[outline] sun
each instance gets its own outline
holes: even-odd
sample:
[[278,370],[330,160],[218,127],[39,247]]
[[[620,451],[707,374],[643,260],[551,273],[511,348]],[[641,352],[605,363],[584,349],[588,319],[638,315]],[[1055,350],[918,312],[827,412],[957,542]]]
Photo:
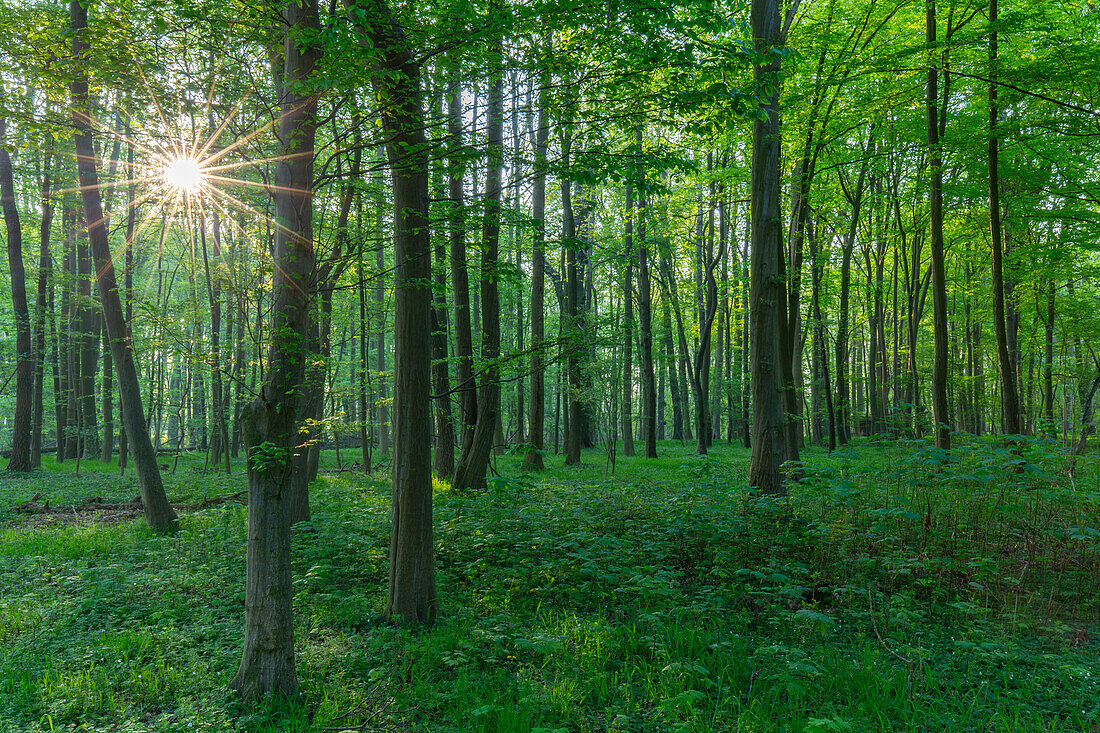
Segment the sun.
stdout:
[[177,157],[168,159],[163,169],[162,176],[165,184],[179,192],[191,194],[198,192],[204,182],[204,173],[200,164],[196,159],[188,157]]

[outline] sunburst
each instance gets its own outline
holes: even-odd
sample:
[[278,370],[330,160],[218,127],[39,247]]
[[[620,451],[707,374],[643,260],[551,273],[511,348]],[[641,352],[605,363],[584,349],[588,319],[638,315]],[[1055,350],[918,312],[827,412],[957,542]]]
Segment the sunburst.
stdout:
[[202,164],[196,158],[185,156],[166,159],[162,175],[164,184],[170,188],[189,195],[198,194],[204,186],[205,174]]

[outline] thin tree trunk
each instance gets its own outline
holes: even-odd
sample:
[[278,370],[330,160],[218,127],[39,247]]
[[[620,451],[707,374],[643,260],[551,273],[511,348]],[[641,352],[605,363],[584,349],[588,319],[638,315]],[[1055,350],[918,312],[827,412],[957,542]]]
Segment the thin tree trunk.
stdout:
[[998,0],[990,0],[988,13],[990,26],[989,52],[988,127],[989,138],[987,143],[989,216],[991,239],[991,277],[994,330],[996,344],[1002,415],[1002,431],[1009,435],[1018,435],[1022,433],[1016,364],[1009,346],[1008,330],[1006,324],[1006,292],[1003,267],[1004,251],[1004,237],[1001,216],[999,165],[999,137],[997,128],[999,116],[998,87],[995,81],[998,69],[998,39],[996,27],[998,15]]
[[624,240],[626,267],[624,275],[623,296],[624,300],[623,341],[623,386],[621,416],[621,427],[624,456],[635,456],[633,433],[633,337],[634,321],[633,298],[633,251],[634,247],[633,234],[635,213],[634,208],[634,194],[633,187],[628,185],[626,189]]
[[1057,430],[1054,412],[1054,383],[1053,379],[1055,306],[1056,287],[1052,278],[1047,286],[1047,309],[1046,316],[1043,320],[1044,330],[1044,360],[1043,383],[1044,420],[1047,433],[1052,437],[1057,437]]
[[40,197],[41,217],[38,287],[36,298],[34,360],[34,384],[32,428],[30,454],[31,468],[41,467],[41,454],[46,346],[47,311],[50,311],[50,319],[52,324],[52,259],[50,253],[50,232],[54,207],[50,198],[51,181],[50,176],[51,156],[47,150],[43,163],[43,177]]
[[[31,470],[31,442],[33,423],[33,410],[35,361],[32,347],[30,314],[26,293],[26,279],[22,248],[22,235],[13,181],[13,166],[6,144],[6,118],[0,115],[0,207],[3,211],[7,238],[7,249],[12,297],[16,330],[16,348],[17,360],[15,376],[16,404],[13,419],[13,439],[11,455],[6,470],[16,472],[26,472]],[[0,102],[4,98],[0,91]]]
[[[638,221],[638,294],[639,328],[641,336],[641,373],[642,387],[641,416],[641,432],[646,458],[657,458],[657,396],[654,381],[652,291],[649,258],[649,245],[646,239],[645,227],[646,223],[646,199],[642,192],[636,214]],[[642,146],[642,130],[640,126],[636,128],[636,144],[640,154]]]
[[[950,448],[951,420],[947,395],[947,381],[949,364],[945,261],[943,229],[943,170],[937,102],[939,97],[938,84],[938,65],[933,57],[927,70],[926,93],[926,128],[930,162],[930,250],[932,277],[934,356],[932,375],[932,400],[935,441],[936,447],[945,450]],[[936,0],[926,0],[926,40],[929,54],[936,54]]]
[[[540,77],[538,127],[535,136],[535,154],[532,199],[532,217],[534,221],[531,293],[531,345],[529,409],[529,423],[528,434],[530,447],[525,456],[524,465],[531,469],[540,470],[544,468],[543,454],[545,450],[544,426],[545,418],[545,363],[543,351],[545,347],[545,277],[546,264],[545,231],[546,157],[549,132],[547,107],[549,103],[547,86],[549,74],[543,73]],[[543,41],[547,52],[551,51],[551,34],[547,33]]]
[[[572,202],[572,183],[567,177],[561,180],[562,210],[562,238],[566,253],[566,285],[565,312],[563,316],[567,354],[568,394],[568,417],[565,440],[565,465],[575,465],[581,461],[582,429],[583,423],[581,393],[583,386],[580,371],[580,353],[583,348],[579,331],[580,285],[578,281],[577,240]],[[562,159],[564,167],[569,165],[572,140],[572,128],[567,128],[562,141]]]
[[130,340],[119,296],[102,209],[90,123],[88,103],[88,83],[84,65],[89,46],[84,37],[87,27],[87,10],[79,0],[70,0],[73,57],[76,61],[70,86],[72,101],[72,119],[76,133],[74,137],[80,185],[93,256],[96,264],[97,280],[119,388],[122,397],[123,420],[129,435],[146,521],[155,532],[167,531],[176,525],[176,516],[165,494],[159,470],[145,427],[140,391]]
[[[500,383],[498,358],[500,350],[499,263],[499,238],[501,211],[503,154],[503,38],[499,35],[493,40],[487,110],[487,145],[488,165],[486,179],[485,209],[483,221],[480,291],[482,318],[481,357],[484,363],[477,395],[477,421],[469,450],[464,450],[455,468],[453,486],[460,489],[484,489],[499,416]],[[490,16],[500,12],[499,0],[495,0],[490,8]]]
[[458,68],[453,68],[448,83],[448,188],[451,207],[449,227],[451,274],[454,298],[456,385],[458,392],[461,453],[466,453],[470,447],[477,418],[477,402],[476,385],[473,374],[473,348],[471,318],[471,304],[467,263],[463,179],[465,168],[462,131],[461,87],[459,83]]

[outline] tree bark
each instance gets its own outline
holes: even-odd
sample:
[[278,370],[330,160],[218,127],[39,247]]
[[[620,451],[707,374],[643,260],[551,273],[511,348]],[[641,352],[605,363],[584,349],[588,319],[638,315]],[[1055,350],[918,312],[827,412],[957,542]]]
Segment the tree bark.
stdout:
[[[565,440],[565,465],[575,465],[581,461],[582,429],[583,423],[581,393],[583,387],[580,371],[580,353],[583,348],[579,331],[580,285],[578,281],[577,240],[572,202],[572,183],[567,177],[561,180],[562,208],[562,233],[563,245],[566,251],[565,262],[565,311],[563,318],[567,356],[568,394],[567,405],[568,415]],[[569,166],[572,141],[572,128],[567,128],[562,141],[562,166]]]
[[[782,495],[786,492],[783,471],[787,427],[784,413],[780,338],[780,300],[786,297],[785,285],[781,279],[782,231],[780,208],[780,130],[778,96],[778,78],[780,63],[777,59],[754,66],[754,78],[758,85],[771,87],[753,124],[753,141],[751,203],[750,358],[753,406],[752,445],[749,474],[749,486],[765,494]],[[751,24],[757,55],[769,54],[779,42],[780,32],[779,4],[777,0],[751,0]]]
[[[653,328],[651,276],[649,262],[649,247],[645,233],[646,197],[641,193],[636,214],[638,221],[638,296],[639,326],[641,346],[641,373],[642,389],[641,412],[641,432],[646,458],[657,458],[657,396],[655,386],[653,351]],[[642,146],[642,129],[639,125],[636,129],[636,144],[640,155]]]
[[394,192],[395,292],[395,345],[393,490],[389,585],[385,614],[391,621],[412,626],[432,622],[439,613],[434,570],[431,469],[430,422],[430,265],[428,152],[420,90],[420,69],[401,26],[395,21],[385,0],[343,0],[355,26],[374,50],[374,73],[371,80],[380,102],[382,125],[385,132]]
[[290,695],[298,689],[294,657],[293,595],[290,539],[293,520],[308,503],[304,484],[297,475],[303,473],[306,454],[300,432],[308,398],[304,386],[312,330],[315,257],[313,238],[313,171],[317,97],[309,87],[322,51],[318,44],[320,29],[316,0],[287,0],[282,9],[284,27],[282,81],[278,135],[282,155],[275,168],[273,200],[275,209],[274,260],[270,341],[265,379],[256,398],[247,405],[242,416],[242,437],[247,448],[249,488],[245,631],[241,663],[230,686],[248,701],[271,694]]
[[624,309],[623,348],[623,387],[621,413],[621,427],[624,456],[635,456],[633,433],[633,343],[634,335],[633,280],[634,244],[633,237],[635,213],[633,187],[628,184],[626,190],[624,237],[624,249],[626,264],[623,289]]
[[1009,350],[1008,335],[1006,324],[1005,285],[1003,272],[1004,242],[1001,215],[999,165],[999,137],[997,127],[999,118],[998,87],[995,81],[998,69],[998,39],[996,26],[998,17],[998,0],[990,0],[988,13],[990,28],[989,51],[988,128],[989,137],[987,145],[989,216],[991,239],[991,277],[994,332],[996,343],[1002,414],[1002,431],[1010,436],[1022,434],[1016,365]]
[[929,61],[926,84],[926,129],[930,163],[930,250],[932,277],[934,355],[932,375],[932,400],[935,442],[936,447],[945,450],[950,449],[951,420],[947,394],[947,380],[949,363],[944,240],[943,235],[943,169],[938,108],[938,65],[934,55],[940,52],[936,48],[936,0],[926,0],[926,42],[928,46]]
[[155,532],[163,532],[175,528],[176,515],[166,497],[153,450],[146,431],[140,391],[131,345],[130,335],[124,320],[102,209],[88,105],[88,83],[84,63],[89,46],[84,37],[87,26],[87,10],[79,0],[70,0],[70,17],[72,34],[72,54],[76,62],[70,87],[72,99],[72,119],[76,133],[74,137],[80,186],[93,257],[96,265],[97,280],[119,388],[122,398],[123,421],[127,431],[134,460],[146,521]]
[[[453,486],[459,489],[486,487],[486,477],[499,417],[500,403],[499,358],[500,348],[499,265],[499,239],[502,191],[503,142],[503,38],[499,33],[492,42],[490,80],[486,112],[487,122],[487,148],[488,162],[486,180],[485,210],[483,219],[480,293],[482,320],[481,358],[484,364],[477,393],[477,418],[472,440],[468,450],[464,449],[455,468]],[[499,0],[490,3],[490,17],[500,12]]]
[[[548,74],[543,73],[540,78],[538,126],[535,136],[535,148],[534,175],[532,195],[532,217],[534,221],[531,293],[531,346],[528,438],[530,447],[525,456],[524,465],[528,468],[541,471],[544,467],[543,454],[545,450],[544,428],[545,416],[545,362],[543,352],[545,345],[545,277],[546,263],[545,240],[545,207],[548,127]],[[549,53],[551,36],[548,32],[544,42]]]
[[50,250],[50,232],[54,208],[50,196],[51,180],[50,176],[51,156],[47,153],[43,162],[43,178],[40,196],[41,217],[38,285],[35,310],[34,379],[33,411],[30,454],[31,468],[41,467],[41,450],[46,348],[47,311],[52,324],[52,272],[53,266]]
[[26,292],[26,279],[22,248],[22,235],[13,181],[13,165],[6,144],[6,118],[0,116],[0,207],[3,211],[7,238],[7,248],[16,333],[16,349],[17,361],[15,375],[16,401],[13,423],[13,436],[12,451],[6,470],[16,472],[26,472],[31,470],[31,438],[33,423],[32,407],[34,395],[34,379],[35,367],[32,347],[30,315]]

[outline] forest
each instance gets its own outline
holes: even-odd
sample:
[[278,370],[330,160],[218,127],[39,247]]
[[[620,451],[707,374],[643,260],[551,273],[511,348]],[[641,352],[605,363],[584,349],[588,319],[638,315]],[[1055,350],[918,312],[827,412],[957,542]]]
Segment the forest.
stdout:
[[1097,731],[1100,727],[1100,450],[1094,437],[1100,372],[1100,15],[1092,0],[424,0],[0,0],[0,196],[8,267],[0,269],[0,654],[0,731],[475,731],[496,732],[887,731]]

